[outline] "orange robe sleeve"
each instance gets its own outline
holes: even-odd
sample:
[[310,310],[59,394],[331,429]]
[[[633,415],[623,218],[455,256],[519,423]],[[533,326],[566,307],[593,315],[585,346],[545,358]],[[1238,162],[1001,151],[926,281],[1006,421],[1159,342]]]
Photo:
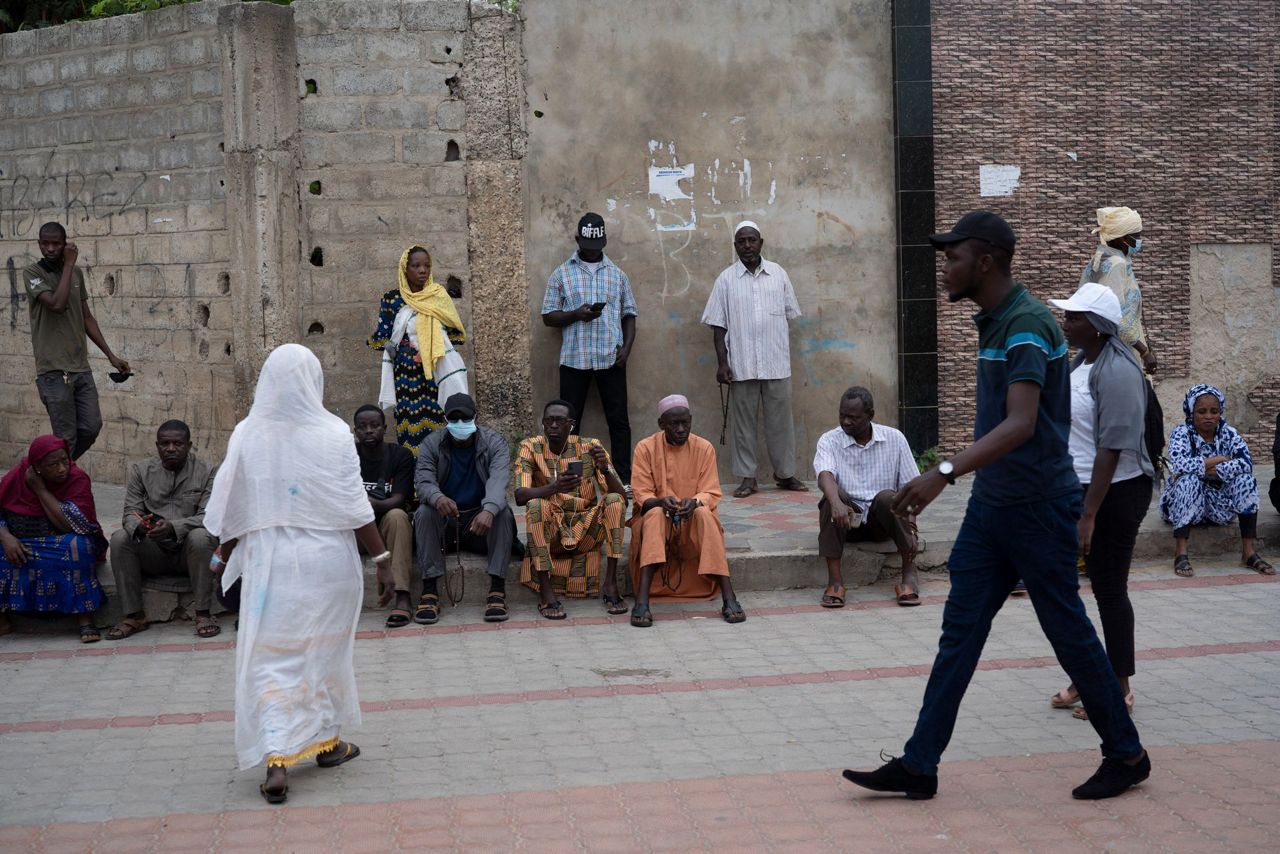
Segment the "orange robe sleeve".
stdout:
[[636,446],[633,454],[631,483],[633,495],[634,512],[639,513],[646,501],[660,497],[658,493],[659,485],[656,481],[654,461],[654,435],[640,441]]

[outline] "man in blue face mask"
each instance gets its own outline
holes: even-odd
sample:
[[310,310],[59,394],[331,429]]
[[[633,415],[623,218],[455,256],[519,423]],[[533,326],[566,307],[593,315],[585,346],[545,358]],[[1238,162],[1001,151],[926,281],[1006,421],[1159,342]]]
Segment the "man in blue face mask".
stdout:
[[516,532],[514,517],[505,497],[511,470],[509,446],[504,438],[492,429],[477,425],[475,403],[469,395],[457,392],[445,401],[446,430],[436,430],[420,445],[414,483],[421,503],[414,520],[418,563],[424,578],[423,594],[414,615],[414,622],[426,625],[437,623],[440,615],[438,581],[445,572],[445,551],[460,549],[489,556],[490,587],[486,603],[485,621],[498,622],[509,618],[505,598],[506,573]]

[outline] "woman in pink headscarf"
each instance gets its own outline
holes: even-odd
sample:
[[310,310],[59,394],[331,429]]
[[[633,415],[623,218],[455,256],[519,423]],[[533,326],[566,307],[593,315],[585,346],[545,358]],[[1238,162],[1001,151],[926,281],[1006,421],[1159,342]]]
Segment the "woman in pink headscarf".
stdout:
[[107,544],[97,522],[90,478],[71,459],[65,439],[47,434],[33,441],[26,457],[0,479],[0,547],[0,636],[12,630],[6,612],[56,612],[77,614],[81,642],[88,643],[100,641],[100,634],[93,624],[93,614],[105,600],[96,577],[95,566],[105,552]]

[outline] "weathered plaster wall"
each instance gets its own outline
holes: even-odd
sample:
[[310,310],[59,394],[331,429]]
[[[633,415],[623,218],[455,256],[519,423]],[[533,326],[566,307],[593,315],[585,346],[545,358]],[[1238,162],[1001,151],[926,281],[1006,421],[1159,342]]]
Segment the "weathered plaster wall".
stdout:
[[[896,339],[889,3],[884,0],[787,4],[756,0],[726,6],[675,0],[601,0],[586,14],[571,0],[527,0],[522,5],[530,138],[526,162],[528,305],[533,324],[531,348],[534,405],[558,395],[558,333],[538,321],[547,275],[574,250],[572,234],[580,213],[594,209],[606,218],[610,241],[607,254],[628,273],[639,305],[638,338],[628,368],[633,435],[637,440],[655,429],[654,404],[665,393],[686,392],[695,405],[695,429],[714,440],[721,430],[711,332],[698,321],[717,273],[734,261],[730,230],[745,217],[761,223],[767,257],[785,266],[793,280],[804,316],[791,326],[799,473],[811,477],[812,448],[821,432],[833,426],[839,393],[853,382],[869,386],[881,402],[877,415],[892,424],[896,408]],[[693,173],[665,198],[650,192],[649,167],[689,166]],[[607,433],[594,394],[586,416],[586,432],[603,438]],[[762,447],[760,476],[771,474]]]
[[1198,244],[1191,247],[1190,263],[1191,353],[1192,376],[1172,378],[1161,384],[1162,407],[1169,425],[1180,423],[1182,416],[1181,404],[1185,391],[1194,383],[1207,382],[1221,388],[1227,396],[1227,418],[1245,434],[1257,463],[1269,461],[1274,432],[1275,414],[1280,407],[1280,287],[1275,279],[1272,244]]
[[217,404],[232,395],[231,310],[223,159],[222,74],[216,26],[220,0],[154,12],[0,36],[0,257],[6,258],[8,294],[0,313],[0,467],[7,467],[35,435],[48,432],[48,419],[35,389],[26,294],[18,276],[23,265],[37,259],[36,234],[43,221],[60,220],[79,249],[92,307],[112,348],[132,364],[137,376],[118,388],[107,379],[107,361],[90,346],[106,427],[96,447],[82,462],[94,477],[117,480],[124,477],[126,460],[151,444],[155,425],[172,416],[191,422],[198,447],[220,451],[232,425],[233,412]]

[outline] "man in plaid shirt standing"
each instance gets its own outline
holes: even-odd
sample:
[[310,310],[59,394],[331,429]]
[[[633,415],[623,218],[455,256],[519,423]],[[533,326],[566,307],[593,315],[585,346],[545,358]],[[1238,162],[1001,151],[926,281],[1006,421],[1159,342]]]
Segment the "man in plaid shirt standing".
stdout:
[[573,404],[575,417],[581,422],[591,381],[595,379],[610,436],[611,458],[630,498],[631,458],[631,437],[628,414],[626,366],[634,341],[637,308],[628,277],[602,252],[607,242],[603,217],[589,212],[581,217],[575,234],[578,250],[550,275],[542,308],[543,323],[563,330],[560,358],[560,397]]

